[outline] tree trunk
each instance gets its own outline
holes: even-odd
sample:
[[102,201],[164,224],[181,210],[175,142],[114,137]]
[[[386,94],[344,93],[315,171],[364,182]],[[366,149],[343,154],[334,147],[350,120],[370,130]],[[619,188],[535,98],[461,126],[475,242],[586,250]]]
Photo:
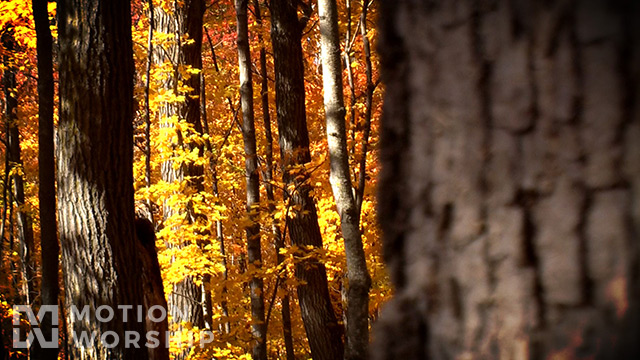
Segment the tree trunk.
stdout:
[[347,147],[340,47],[337,6],[335,0],[318,0],[320,26],[324,97],[328,148],[331,166],[330,173],[330,180],[338,212],[340,216],[342,234],[344,238],[348,280],[346,320],[346,346],[344,359],[365,359],[367,355],[367,347],[369,340],[369,324],[368,320],[369,290],[371,282],[367,267],[359,225],[359,214],[352,190]]
[[[213,309],[212,286],[212,276],[206,273],[203,277],[202,293],[203,291],[203,316],[206,329],[213,329]],[[200,100],[201,122],[203,126],[203,134],[210,135],[207,117],[206,98],[205,74],[201,71],[200,74]],[[212,192],[216,197],[218,196],[217,187],[217,179],[214,180],[214,176],[212,176]],[[206,149],[210,154],[212,151],[211,143],[208,138],[205,142]],[[209,162],[210,167],[212,170],[212,174],[214,171],[211,162]],[[216,227],[216,238],[217,236],[217,225]],[[220,221],[219,218],[216,223]]]
[[[148,189],[151,185],[151,120],[150,97],[151,71],[154,56],[153,43],[154,22],[155,22],[154,16],[155,14],[153,0],[148,0],[149,12],[149,22],[147,48],[147,60],[145,72],[146,77],[145,82],[145,130],[144,134],[145,142],[144,154],[145,158],[145,185]],[[153,211],[151,201],[147,199],[146,205],[151,216],[151,221],[153,224]]]
[[[5,151],[5,157],[4,172],[2,180],[3,185],[2,194],[2,212],[0,222],[0,258],[3,258],[6,228],[8,209],[10,181],[10,167],[8,161],[8,157]],[[5,275],[7,276],[0,279],[4,285],[9,278],[8,274]],[[5,270],[4,264],[0,260],[0,265],[3,270]]]
[[[203,17],[205,8],[203,0],[189,0],[181,3],[175,2],[171,14],[160,7],[156,7],[155,20],[155,29],[166,34],[171,34],[175,37],[172,43],[155,49],[154,60],[158,65],[168,61],[172,64],[174,73],[168,75],[163,87],[177,95],[185,95],[185,102],[168,102],[162,105],[159,116],[162,127],[174,127],[171,123],[173,116],[183,120],[192,125],[197,134],[202,134],[202,124],[200,118],[200,101],[198,97],[201,88],[199,76],[193,75],[186,78],[181,75],[180,67],[189,66],[195,69],[203,69],[201,56]],[[174,285],[173,291],[169,295],[168,303],[172,326],[179,329],[182,322],[188,322],[195,326],[203,328],[205,324],[202,303],[202,288],[195,284],[193,277],[189,276]],[[161,180],[171,183],[189,178],[189,185],[195,192],[204,191],[202,167],[191,163],[184,163],[175,168],[173,161],[165,161],[161,166]],[[177,129],[178,143],[172,144],[175,150],[181,147],[188,151],[198,146],[184,141],[184,134]],[[184,215],[189,223],[196,222],[199,215],[194,214],[187,203],[187,209]],[[178,89],[183,84],[194,90],[191,94],[180,93]],[[164,213],[165,221],[176,211],[166,206]],[[187,350],[178,355],[177,359],[187,358]],[[186,36],[194,43],[188,44],[183,43]],[[200,147],[200,154],[204,150]]]
[[[38,137],[39,150],[38,157],[39,179],[39,190],[38,194],[39,202],[41,253],[41,278],[40,291],[42,305],[58,305],[59,289],[59,248],[57,232],[55,186],[54,131],[54,123],[53,119],[54,111],[53,48],[53,42],[49,25],[47,0],[33,0],[32,3],[37,39],[38,83],[39,130]],[[54,360],[58,358],[58,347],[41,349],[36,340],[33,358],[45,360]],[[50,339],[53,327],[52,319],[48,313],[40,325],[46,339]]]
[[358,218],[360,217],[365,190],[367,174],[366,173],[366,163],[368,152],[371,127],[373,104],[373,98],[374,92],[377,86],[373,81],[373,72],[371,56],[371,49],[369,40],[367,34],[367,19],[369,3],[367,0],[363,0],[360,22],[360,31],[363,43],[363,48],[365,65],[366,81],[364,122],[363,137],[361,144],[361,153],[359,162],[358,181],[355,190],[355,199]]
[[21,261],[21,272],[23,292],[27,304],[33,304],[37,294],[34,283],[35,281],[35,266],[33,257],[34,241],[32,217],[26,209],[24,188],[23,169],[23,164],[21,158],[21,152],[18,126],[14,121],[8,125],[8,146],[9,161],[13,167],[12,172],[13,181],[12,198],[16,202],[17,210],[17,222],[18,238],[20,243],[19,248],[19,254]]
[[[231,333],[231,325],[229,319],[227,282],[228,280],[228,266],[227,257],[225,249],[225,241],[223,231],[223,221],[219,218],[215,220],[215,228],[216,238],[219,244],[222,266],[223,264],[223,281],[221,293],[221,305],[222,315],[225,320],[221,327],[225,334]],[[212,192],[217,201],[216,205],[219,205],[220,194],[219,189],[217,168],[218,164],[218,157],[211,156],[209,163],[212,174]],[[209,44],[213,63],[216,73],[220,72],[217,62],[214,46],[207,30],[205,33]],[[208,135],[211,135],[206,119],[207,118],[203,118],[203,124]],[[226,143],[231,131],[231,126],[225,136],[222,147]],[[207,141],[210,153],[212,151],[211,142]],[[207,103],[203,102],[203,108]],[[203,90],[203,97],[205,95]],[[233,119],[235,123],[236,118]]]
[[[156,321],[148,317],[150,308],[159,307],[166,310],[167,306],[159,262],[157,257],[156,244],[156,238],[153,224],[148,217],[141,214],[137,214],[135,219],[137,242],[137,251],[140,256],[142,267],[141,277],[144,296],[144,306],[146,318],[145,328],[147,332],[155,331],[159,334],[158,338],[159,342],[158,346],[149,348],[149,360],[169,360],[170,357],[168,343],[166,336],[168,329],[168,321],[166,317],[161,321]],[[155,319],[162,319],[162,314],[154,308],[153,315]]]
[[[225,247],[225,241],[223,231],[222,219],[217,219],[215,223],[216,233],[216,238],[219,243],[220,252],[223,268],[223,283],[221,293],[222,293],[220,306],[222,311],[222,315],[224,318],[223,329],[225,334],[229,334],[231,331],[231,324],[229,319],[228,300],[228,291],[227,287],[228,275],[228,265]],[[213,194],[218,200],[220,196],[217,175],[217,164],[213,164],[212,186]]]
[[17,114],[18,108],[16,74],[16,68],[14,64],[14,59],[11,59],[15,43],[13,32],[13,28],[9,28],[2,37],[2,45],[8,52],[2,57],[5,68],[3,75],[3,84],[5,99],[6,133],[7,144],[6,151],[7,161],[10,168],[13,186],[9,188],[11,195],[9,201],[15,201],[17,208],[17,225],[18,231],[20,264],[21,292],[24,297],[25,304],[32,304],[36,294],[34,280],[35,272],[32,254],[34,243],[32,219],[25,208],[25,202],[23,172]]
[[252,321],[252,334],[255,340],[252,350],[252,356],[254,360],[266,360],[266,338],[265,313],[263,295],[263,281],[262,276],[259,272],[262,266],[260,236],[259,209],[259,177],[257,163],[257,158],[253,102],[253,86],[251,70],[250,48],[248,38],[248,31],[247,14],[248,0],[235,0],[235,6],[237,18],[237,39],[239,66],[241,104],[243,121],[242,128],[245,155],[246,201],[248,224],[245,229],[247,238],[247,252],[249,263],[259,273],[251,277],[250,284],[251,313]]
[[377,323],[371,354],[373,359],[640,359],[640,270],[639,266],[640,202],[640,114],[638,92],[640,48],[639,8],[637,2],[578,1],[574,2],[498,1],[491,4],[458,3],[455,7],[444,1],[417,4],[415,1],[382,1],[380,49],[386,95],[382,124],[381,157],[383,168],[379,185],[379,217],[384,235],[385,259],[397,293]]
[[345,68],[347,72],[347,78],[349,90],[349,110],[348,114],[349,122],[351,127],[350,132],[350,137],[351,143],[349,147],[349,154],[352,158],[355,154],[355,150],[356,140],[355,140],[357,128],[356,109],[355,107],[356,99],[352,61],[351,51],[352,51],[355,38],[352,40],[351,30],[352,26],[352,11],[351,0],[345,0],[345,4],[347,17],[347,21],[344,45],[344,54]]
[[[274,243],[277,265],[280,265],[284,260],[284,255],[280,254],[280,249],[284,248],[284,239],[280,228],[275,216],[275,197],[273,187],[273,138],[271,128],[271,122],[269,102],[269,93],[267,69],[266,50],[264,45],[261,45],[260,50],[261,100],[263,115],[263,122],[266,143],[265,150],[265,165],[264,178],[265,190],[267,198],[267,208],[270,215],[271,227],[271,231],[274,238]],[[291,324],[291,316],[289,291],[286,285],[280,285],[285,287],[285,292],[281,299],[281,310],[284,344],[285,342],[286,360],[295,360]],[[255,18],[258,24],[262,25],[262,18],[260,6],[258,0],[253,0]],[[263,44],[262,33],[258,32],[258,43]]]
[[[147,359],[147,350],[144,344],[144,324],[137,321],[123,321],[122,316],[116,316],[110,321],[98,322],[94,312],[98,306],[111,306],[116,313],[118,304],[136,307],[144,303],[140,276],[141,268],[136,246],[134,219],[133,167],[133,85],[134,65],[132,51],[130,3],[122,1],[66,0],[58,2],[60,55],[60,119],[58,127],[58,214],[60,222],[60,238],[65,279],[65,293],[70,337],[78,340],[81,332],[96,333],[91,348],[70,346],[71,357],[75,359]],[[81,310],[86,304],[91,310],[88,321],[77,319],[69,309],[72,305]],[[140,348],[125,345],[125,331],[137,332],[140,337]],[[109,344],[113,338],[108,331],[114,331],[120,340],[115,347],[109,348],[99,339],[104,336]]]
[[[310,162],[309,144],[305,108],[304,70],[302,59],[301,36],[302,26],[298,18],[296,5],[289,1],[281,0],[271,0],[271,34],[274,56],[276,92],[276,105],[278,118],[279,140],[283,171],[283,181],[286,187],[284,199],[289,202],[290,213],[286,220],[286,224],[292,244],[300,247],[301,255],[308,255],[309,251],[322,248],[322,240],[314,201],[310,194],[311,188],[307,181],[309,175],[304,166]],[[337,320],[329,296],[325,265],[312,256],[296,264],[296,276],[303,282],[297,289],[304,324],[313,358],[317,360],[328,359],[335,360],[343,357],[342,327]]]

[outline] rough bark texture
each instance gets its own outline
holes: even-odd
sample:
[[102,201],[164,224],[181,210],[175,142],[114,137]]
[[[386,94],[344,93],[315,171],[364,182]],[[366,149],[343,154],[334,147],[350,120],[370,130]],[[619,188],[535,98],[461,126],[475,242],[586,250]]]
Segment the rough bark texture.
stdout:
[[564,1],[426,2],[382,1],[379,45],[386,87],[381,146],[382,173],[379,186],[380,220],[384,234],[385,258],[397,293],[381,317],[374,334],[373,359],[640,359],[640,285],[639,281],[640,183],[639,42],[637,1]]
[[[296,3],[283,0],[271,0],[271,34],[274,56],[277,116],[279,133],[279,140],[283,170],[283,181],[287,188],[284,199],[289,202],[289,215],[286,220],[286,225],[292,244],[300,247],[303,252],[307,249],[322,248],[322,240],[314,201],[310,194],[311,188],[307,181],[308,175],[304,165],[310,163],[309,144],[305,108],[304,71],[302,59],[301,36],[302,26],[297,16]],[[298,286],[298,296],[304,324],[313,358],[317,360],[334,360],[343,357],[342,327],[337,320],[329,296],[325,265],[316,259],[310,258],[298,263],[296,267],[296,276],[304,283]]]
[[[167,77],[163,87],[178,94],[178,85],[185,85],[193,89],[193,93],[185,94],[185,101],[181,103],[167,103],[162,105],[159,111],[160,122],[162,127],[171,127],[170,119],[175,116],[193,125],[196,132],[202,134],[202,125],[200,117],[200,101],[198,97],[200,89],[200,76],[192,75],[186,79],[181,76],[179,68],[189,65],[196,69],[202,69],[202,61],[201,57],[203,16],[205,8],[203,0],[188,0],[182,3],[174,2],[171,14],[156,6],[154,17],[156,21],[154,30],[168,34],[173,34],[175,38],[172,43],[154,49],[154,60],[158,65],[166,61],[170,62],[174,68],[174,74]],[[195,326],[204,327],[204,313],[202,305],[202,288],[196,285],[192,277],[188,277],[174,285],[173,291],[169,294],[168,303],[172,321],[170,325],[179,327],[182,322],[189,322]],[[173,161],[166,161],[161,166],[161,180],[171,183],[189,178],[189,187],[198,192],[203,190],[203,168],[190,163],[174,168]],[[183,147],[190,151],[195,145],[186,142],[181,131],[177,130],[178,144],[173,144],[174,148]],[[184,215],[188,222],[198,221],[197,217],[189,210]],[[174,213],[174,209],[165,206],[164,213],[165,219],[169,217]],[[194,42],[188,45],[183,43],[185,36]],[[186,351],[177,356],[179,360],[187,357]]]
[[[38,116],[39,126],[38,141],[39,147],[38,160],[39,190],[38,194],[39,202],[41,257],[41,276],[40,291],[42,305],[58,305],[59,287],[59,248],[57,232],[55,186],[54,133],[54,99],[53,64],[53,43],[49,23],[47,4],[47,0],[33,0],[32,4],[37,38],[38,84]],[[40,349],[36,341],[33,357],[44,360],[54,360],[58,358],[58,348]],[[53,324],[49,313],[42,322],[40,326],[46,339],[50,339]]]
[[328,147],[330,162],[330,181],[341,223],[341,229],[344,240],[347,265],[348,291],[347,289],[345,350],[344,359],[365,359],[367,355],[367,347],[369,340],[369,319],[368,315],[369,301],[369,290],[371,282],[367,267],[359,225],[359,213],[354,197],[349,169],[349,156],[347,148],[344,99],[343,91],[337,6],[335,0],[318,0],[321,41],[321,51],[323,75],[324,101]]
[[[133,84],[134,66],[132,52],[130,3],[126,1],[66,0],[58,2],[60,55],[60,119],[58,130],[58,211],[64,275],[69,334],[95,331],[97,335],[91,348],[69,346],[70,356],[75,359],[147,359],[146,346],[125,348],[125,331],[137,332],[144,340],[144,324],[136,321],[124,322],[121,316],[115,316],[112,321],[104,322],[96,321],[95,310],[98,306],[142,305],[141,268],[136,246],[134,221],[133,164]],[[109,349],[99,339],[108,331],[114,331],[120,338],[119,345]],[[87,304],[92,309],[89,318],[84,320],[76,319],[69,308],[73,304],[80,309]]]
[[[237,41],[239,66],[241,105],[243,122],[242,129],[245,157],[246,195],[246,204],[248,223],[245,229],[247,238],[247,253],[249,263],[258,271],[262,266],[262,262],[260,238],[259,209],[259,176],[258,172],[253,101],[253,84],[252,80],[250,50],[248,38],[248,29],[247,14],[248,0],[236,0],[235,5],[237,20]],[[266,339],[265,312],[263,296],[263,280],[261,275],[253,276],[250,281],[250,298],[251,302],[252,332],[255,342],[252,348],[252,356],[254,360],[266,360]]]
[[156,305],[166,310],[167,306],[162,279],[160,266],[158,261],[156,248],[155,244],[156,240],[153,223],[147,217],[136,214],[135,220],[137,241],[137,251],[140,256],[142,267],[141,279],[144,296],[144,306],[146,318],[145,327],[147,332],[154,331],[158,332],[159,345],[157,347],[149,348],[149,356],[148,360],[169,360],[169,355],[168,340],[166,336],[168,329],[168,321],[166,316],[163,321],[153,321],[162,318],[162,312],[155,307],[153,313],[154,319],[148,318],[149,310]]

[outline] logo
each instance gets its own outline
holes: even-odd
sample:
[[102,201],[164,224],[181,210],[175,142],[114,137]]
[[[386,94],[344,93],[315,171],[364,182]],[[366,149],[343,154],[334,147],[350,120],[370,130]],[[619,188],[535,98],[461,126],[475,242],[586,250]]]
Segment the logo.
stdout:
[[[29,348],[36,338],[42,348],[57,348],[59,333],[58,305],[42,305],[36,315],[29,305],[13,305],[13,347],[21,349]],[[70,336],[71,342],[75,347],[90,348],[99,343],[106,348],[115,348],[120,342],[120,334],[113,331],[106,331],[102,333],[95,331],[80,331],[72,330]],[[116,310],[108,305],[99,306],[94,312],[87,304],[80,310],[72,304],[70,311],[70,323],[108,323],[116,318]],[[151,348],[161,347],[161,340],[165,339],[164,346],[169,347],[171,340],[181,345],[182,337],[173,340],[169,331],[162,335],[157,331],[151,331],[141,334],[135,331],[124,331],[124,348],[139,347],[141,340],[146,342],[142,345]],[[158,323],[164,321],[167,317],[166,309],[158,305],[152,306],[146,314],[140,304],[136,309],[131,305],[118,305],[117,309],[122,312],[118,317],[124,322],[136,321],[143,322],[147,320]],[[46,339],[41,329],[35,326],[40,325],[48,314],[51,314],[52,331],[50,339]],[[207,329],[199,332],[198,337],[200,348],[214,340],[213,333]],[[20,326],[21,314],[25,314],[32,328],[24,339]],[[193,346],[195,338],[193,333],[189,333],[189,346]]]
[[[13,317],[12,321],[13,327],[13,347],[25,349],[30,347],[35,337],[38,341],[42,348],[58,348],[58,307],[55,305],[45,305],[41,306],[36,318],[36,316],[30,306],[26,305],[15,305],[13,308]],[[51,313],[52,324],[54,327],[51,334],[51,339],[46,339],[41,328],[33,328],[28,334],[25,341],[21,341],[21,331],[19,327],[20,323],[20,313],[25,313],[32,327],[37,324],[41,323],[47,313]]]

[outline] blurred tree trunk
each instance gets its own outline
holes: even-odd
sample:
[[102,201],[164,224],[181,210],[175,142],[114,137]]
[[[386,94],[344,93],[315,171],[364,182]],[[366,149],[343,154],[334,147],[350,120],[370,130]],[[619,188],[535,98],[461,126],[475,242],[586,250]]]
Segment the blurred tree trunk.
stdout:
[[235,0],[235,5],[237,21],[237,41],[239,66],[241,105],[243,122],[242,129],[245,157],[246,195],[246,204],[248,223],[245,229],[247,238],[247,252],[249,264],[255,268],[257,275],[253,275],[250,281],[250,291],[252,327],[252,333],[255,342],[252,348],[252,356],[254,360],[266,360],[266,339],[265,312],[263,294],[263,279],[259,271],[262,267],[262,260],[260,239],[259,207],[260,203],[259,178],[257,158],[253,101],[253,90],[247,16],[248,0]]
[[369,340],[369,292],[371,281],[368,271],[359,226],[359,213],[352,188],[349,166],[349,156],[347,148],[347,142],[340,48],[337,5],[335,0],[318,0],[320,26],[325,115],[329,157],[331,165],[330,174],[330,181],[341,222],[341,230],[344,242],[347,265],[347,285],[345,359],[365,359],[367,355],[367,347]]
[[419,2],[383,0],[379,43],[386,93],[381,142],[382,172],[379,187],[379,217],[384,234],[385,259],[397,293],[377,323],[371,354],[373,359],[640,359],[640,237],[640,105],[638,87],[640,72],[640,13],[637,2],[579,1],[574,2],[498,1],[490,4],[466,2],[453,6],[444,1]]
[[[53,67],[53,42],[49,25],[49,18],[46,0],[32,0],[32,6],[37,38],[38,84],[38,120],[39,124],[38,137],[39,201],[41,257],[41,277],[40,292],[42,305],[58,305],[59,287],[59,248],[57,232],[55,186],[54,131],[54,90]],[[54,360],[58,358],[58,348],[41,349],[37,340],[32,348],[34,358],[45,360]],[[40,325],[46,339],[50,339],[53,327],[52,320],[48,312]]]
[[[116,306],[124,305],[136,307],[144,303],[140,276],[141,268],[139,255],[136,251],[133,182],[133,87],[134,65],[132,51],[130,3],[122,1],[64,0],[58,3],[60,56],[60,118],[58,129],[57,163],[58,167],[58,209],[65,289],[69,334],[77,339],[81,332],[97,333],[89,348],[70,346],[71,357],[75,359],[147,359],[147,349],[144,345],[144,324],[136,321],[123,321],[121,316],[114,317],[112,321],[100,322],[94,316],[96,308],[103,305],[110,306],[117,312]],[[88,321],[77,320],[69,309],[73,305],[81,310],[86,304],[91,310]],[[139,348],[125,345],[125,331],[137,332],[142,342]],[[109,348],[99,340],[105,335],[110,340],[109,331],[115,332],[120,340],[115,347]]]
[[[302,58],[301,33],[303,26],[297,15],[297,7],[296,2],[281,0],[270,0],[271,18],[271,35],[273,47],[275,70],[276,104],[281,155],[283,170],[283,181],[286,187],[285,198],[289,206],[289,215],[286,219],[286,227],[293,245],[300,247],[301,256],[308,255],[308,250],[322,249],[322,240],[314,201],[310,193],[312,188],[307,181],[309,175],[305,166],[311,161],[305,107],[304,70]],[[325,265],[312,256],[296,264],[296,276],[303,282],[297,289],[304,324],[313,358],[317,360],[333,360],[342,358],[343,354],[342,327],[338,322],[329,296]]]
[[[183,76],[185,66],[190,66],[194,69],[202,69],[202,61],[201,57],[203,18],[205,7],[203,0],[189,0],[182,2],[172,2],[173,7],[169,13],[161,7],[155,7],[155,31],[173,35],[174,39],[167,45],[154,47],[154,62],[158,65],[168,61],[173,67],[173,74],[168,75],[162,86],[176,95],[186,95],[183,102],[167,102],[160,107],[159,114],[161,127],[175,128],[171,121],[184,120],[191,125],[197,134],[203,134],[202,123],[200,117],[200,76],[193,74],[187,77]],[[182,322],[188,322],[200,328],[205,326],[202,302],[203,292],[201,286],[196,285],[193,277],[189,276],[174,285],[173,291],[169,294],[168,303],[172,329],[177,330]],[[173,161],[165,161],[161,166],[161,180],[171,183],[189,178],[188,185],[196,192],[204,191],[202,166],[185,162],[176,167]],[[204,153],[202,147],[184,140],[187,134],[176,128],[178,141],[173,145],[176,150],[180,148],[190,151],[198,146],[200,155]],[[184,216],[190,224],[201,220],[199,214],[195,214],[188,204]],[[164,214],[165,220],[172,216],[175,210],[165,205]],[[178,89],[183,86],[188,86],[193,92],[186,94]],[[186,351],[178,355],[177,359],[184,359],[187,355]],[[191,43],[184,43],[187,36]]]

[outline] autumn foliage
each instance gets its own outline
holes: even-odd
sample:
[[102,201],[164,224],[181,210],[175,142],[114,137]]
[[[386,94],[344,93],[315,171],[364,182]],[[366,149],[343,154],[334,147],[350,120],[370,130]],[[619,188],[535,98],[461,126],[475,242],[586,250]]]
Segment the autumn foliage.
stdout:
[[[346,268],[344,246],[334,200],[329,182],[329,163],[324,116],[321,61],[317,10],[314,3],[309,12],[300,11],[300,17],[307,17],[302,40],[305,71],[306,111],[312,161],[304,166],[316,205],[324,247],[310,251],[290,244],[284,219],[292,213],[291,204],[282,198],[284,187],[278,142],[273,140],[273,202],[268,200],[265,177],[267,140],[264,126],[259,67],[260,49],[266,50],[269,110],[273,139],[277,139],[273,59],[269,34],[270,24],[269,9],[263,1],[249,2],[249,40],[252,62],[255,121],[261,200],[250,219],[245,210],[245,155],[243,145],[237,61],[235,6],[232,0],[206,0],[202,44],[202,69],[166,63],[150,63],[148,79],[150,2],[135,0],[132,4],[133,49],[136,71],[134,95],[137,105],[134,123],[134,186],[137,206],[152,213],[157,237],[156,245],[166,294],[170,294],[176,284],[188,277],[210,297],[210,312],[206,325],[215,333],[215,340],[205,348],[189,348],[186,344],[195,324],[185,324],[173,330],[182,332],[184,339],[172,342],[171,351],[178,354],[180,347],[187,347],[190,359],[245,359],[251,357],[251,315],[248,283],[254,276],[264,279],[264,302],[266,317],[268,358],[285,358],[281,301],[285,294],[290,295],[293,345],[297,359],[309,357],[309,346],[297,304],[295,266],[306,257],[319,258],[326,267],[333,307],[338,318],[343,319],[345,306]],[[26,280],[20,271],[24,261],[19,248],[16,201],[11,197],[12,175],[18,173],[25,181],[25,203],[21,207],[33,220],[35,239],[32,260],[38,269],[40,229],[38,215],[38,115],[36,38],[30,0],[0,1],[0,33],[3,39],[0,51],[2,76],[14,71],[17,80],[14,89],[2,88],[2,119],[0,152],[5,153],[7,128],[19,128],[22,163],[0,162],[0,211],[0,290],[1,340],[11,352],[11,304],[24,304]],[[379,84],[378,61],[375,54],[367,55],[362,35],[375,47],[377,0],[367,4],[368,16],[362,24],[362,1],[338,0],[342,49],[349,159],[352,181],[356,188],[361,174],[365,181],[360,217],[360,226],[368,269],[372,279],[369,318],[375,320],[381,305],[391,296],[391,289],[383,266],[380,236],[375,217],[375,198],[377,170],[376,149],[382,94]],[[160,109],[168,104],[183,104],[194,92],[200,102],[201,130],[180,116],[164,117]],[[260,268],[248,263],[245,228],[254,218],[258,220],[261,236],[262,263]],[[186,46],[195,40],[187,36],[179,37],[156,29],[151,36],[153,51],[177,45]],[[168,164],[175,169],[197,166],[203,170],[196,180],[188,175],[171,182],[164,181],[160,172]],[[7,93],[17,98],[16,121],[9,123],[6,111]],[[278,250],[284,261],[278,264],[273,224],[284,234],[285,247]],[[180,2],[154,0],[152,7],[171,13]],[[56,5],[49,3],[51,32],[56,40]],[[199,76],[203,84],[201,90],[190,88],[187,80]],[[170,90],[164,85],[169,78],[179,79]],[[149,139],[146,134],[147,115],[150,122]],[[41,274],[37,269],[34,281],[38,285]],[[149,180],[145,177],[147,164],[150,171]],[[197,179],[203,188],[192,186]],[[54,67],[57,50],[54,44]],[[371,101],[366,100],[371,88]]]

